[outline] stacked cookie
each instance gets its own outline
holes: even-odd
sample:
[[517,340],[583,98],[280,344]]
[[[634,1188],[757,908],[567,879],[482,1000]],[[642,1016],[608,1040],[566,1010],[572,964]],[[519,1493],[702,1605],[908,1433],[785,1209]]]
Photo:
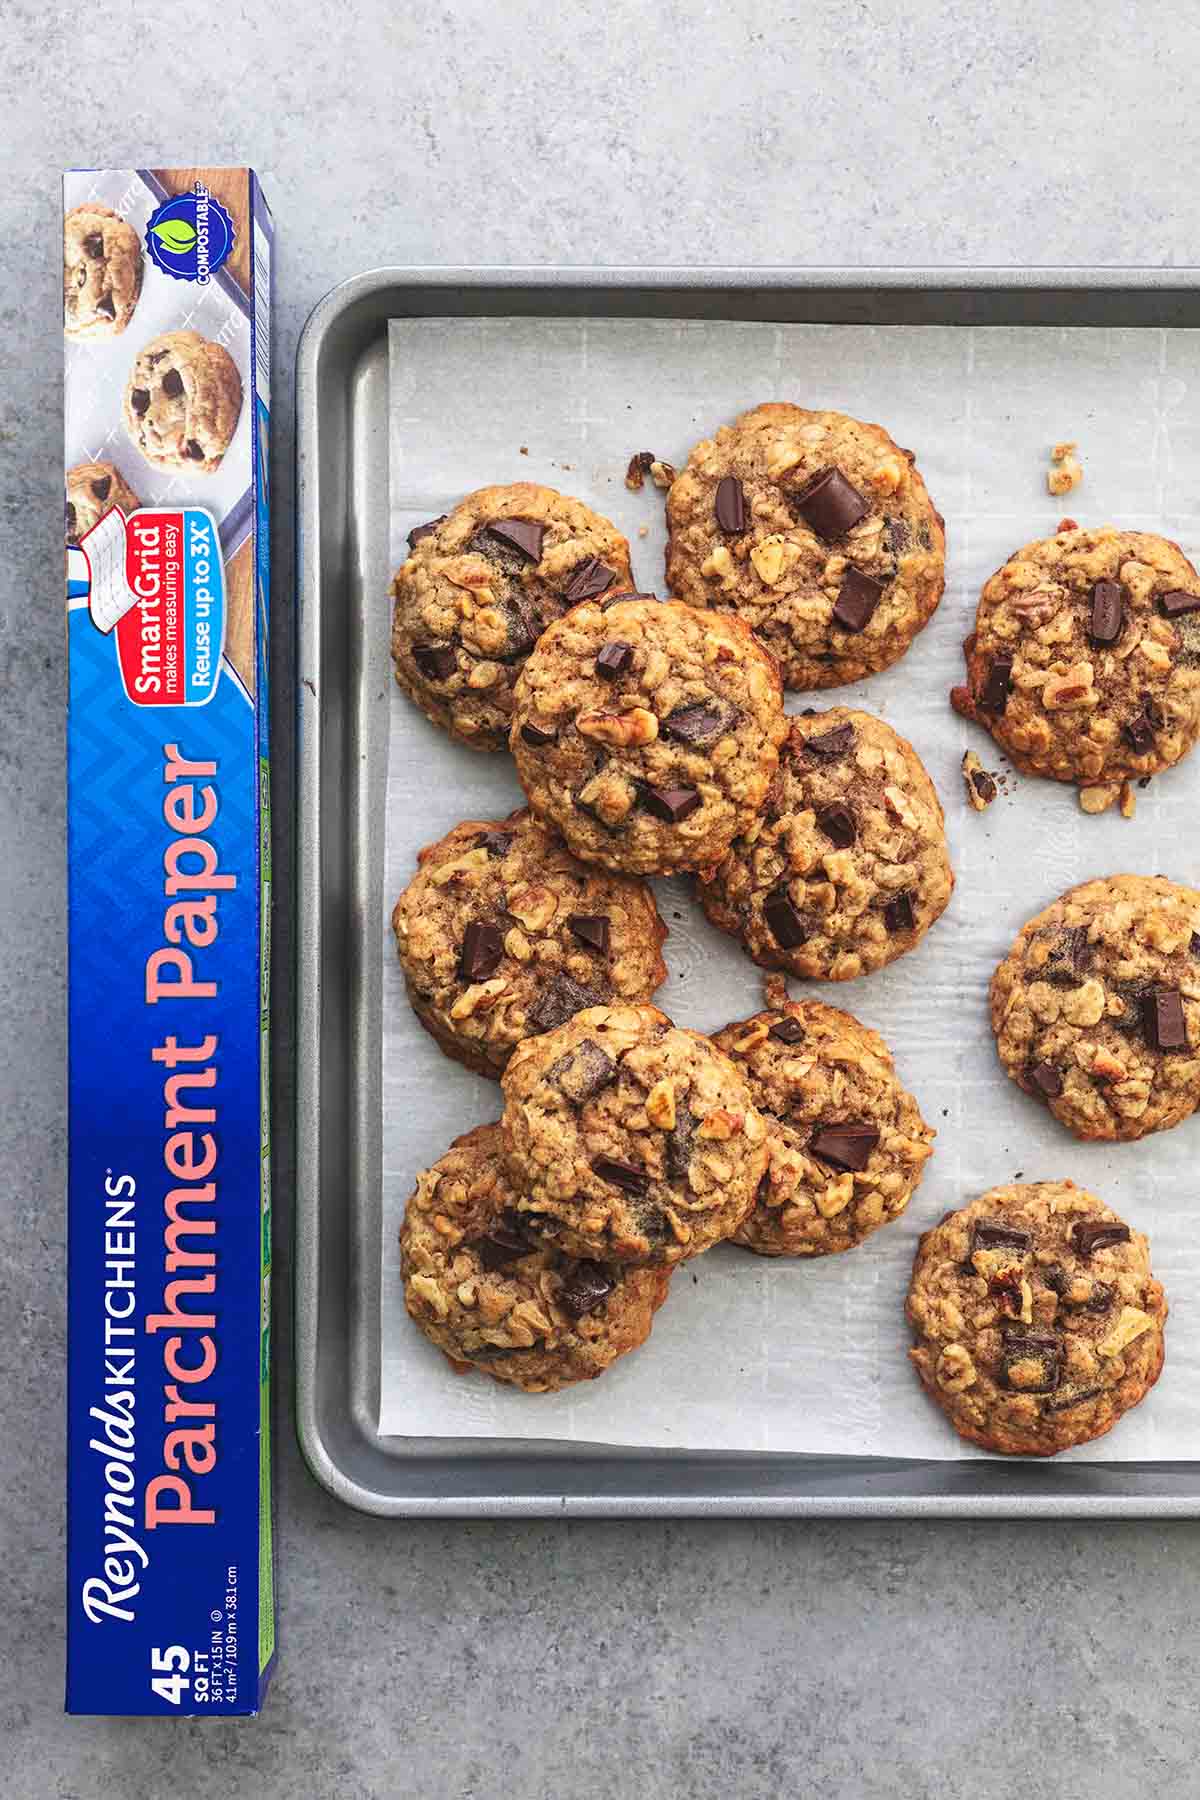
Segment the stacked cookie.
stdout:
[[[905,1209],[934,1141],[880,1036],[837,1008],[772,992],[771,1007],[707,1037],[677,1027],[649,1001],[665,977],[663,926],[647,878],[689,871],[710,916],[766,968],[842,980],[880,967],[914,945],[945,908],[953,885],[939,800],[913,749],[881,721],[851,709],[787,718],[781,669],[757,618],[735,606],[661,600],[633,589],[628,544],[612,524],[577,501],[531,484],[481,490],[409,536],[411,555],[393,580],[392,648],[397,681],[433,722],[473,749],[510,748],[529,805],[501,821],[465,821],[420,854],[418,872],[394,906],[392,924],[413,1012],[449,1056],[504,1083],[504,1117],[460,1140],[418,1180],[401,1234],[406,1303],[414,1320],[452,1361],[537,1392],[592,1377],[645,1339],[674,1267],[725,1240],[767,1256],[815,1256],[849,1249]],[[906,583],[931,606],[940,592],[940,527],[911,465],[875,428],[860,427],[860,478],[885,459],[889,523],[858,506],[853,551],[802,556],[773,529],[760,563],[783,578],[793,626],[820,604],[832,615],[858,561],[879,587],[902,586],[874,634],[856,613],[847,668],[892,660],[917,626]],[[804,486],[786,432],[809,432],[804,454],[819,456],[839,437],[836,417],[783,408],[761,443]],[[740,452],[741,507],[747,520],[765,492]],[[735,541],[720,477],[721,540]],[[830,514],[818,513],[832,543],[845,534]],[[902,574],[895,546],[911,542],[915,554]]]

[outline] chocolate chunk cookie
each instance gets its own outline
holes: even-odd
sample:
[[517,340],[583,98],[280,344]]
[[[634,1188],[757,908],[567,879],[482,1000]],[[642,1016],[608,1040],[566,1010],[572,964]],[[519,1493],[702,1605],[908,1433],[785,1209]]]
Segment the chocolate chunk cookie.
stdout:
[[660,949],[667,934],[650,889],[640,880],[586,868],[525,809],[499,822],[467,821],[418,854],[419,871],[396,903],[391,920],[411,1002],[419,1020],[449,1055],[480,1073],[498,1077],[517,1042],[562,1024],[578,1010],[608,1002],[648,1000],[667,976]]
[[1090,787],[1151,775],[1180,761],[1200,736],[1200,577],[1177,545],[1155,535],[1107,527],[1066,529],[1022,548],[983,586],[974,631],[966,644],[967,684],[950,695],[957,710],[984,725],[1021,771]]
[[139,499],[113,464],[106,462],[83,462],[69,469],[66,475],[65,522],[65,537],[68,544],[77,544],[112,507],[119,507],[127,517],[140,506]]
[[1124,1224],[1100,1199],[1066,1181],[999,1187],[945,1218],[919,1241],[906,1308],[916,1341],[910,1355],[922,1383],[961,1436],[989,1451],[1045,1457],[1098,1438],[1143,1398],[1162,1372],[1167,1304],[1161,1285],[1150,1272],[1148,1240]]
[[721,860],[737,833],[748,829],[768,789],[786,730],[778,672],[741,620],[641,596],[580,605],[550,627],[534,649],[517,681],[511,739],[519,777],[535,813],[553,823],[581,859],[644,875],[710,867]]
[[112,209],[92,201],[69,210],[64,218],[64,335],[75,340],[93,340],[114,337],[125,330],[137,304],[143,281],[143,254],[138,232]]
[[1181,1123],[1200,1106],[1200,892],[1159,877],[1119,874],[1077,885],[1026,924],[991,982],[991,1020],[1002,1065],[1016,1083],[1047,1107],[1077,1138],[1131,1141]]
[[759,965],[814,979],[845,980],[878,969],[914,947],[947,906],[954,884],[937,793],[913,747],[882,721],[866,713],[841,707],[789,719],[790,732],[762,812],[739,836],[725,860],[699,886],[700,899],[711,922],[740,939],[745,950]]
[[806,690],[840,685],[889,667],[902,656],[939,604],[944,584],[945,528],[908,451],[899,449],[885,430],[833,411],[813,411],[781,402],[756,407],[696,446],[668,496],[667,586],[684,601],[740,614],[778,662],[785,686]]
[[508,739],[515,681],[531,649],[548,624],[580,601],[632,587],[628,542],[614,525],[578,500],[530,482],[479,489],[444,516],[409,533],[411,555],[394,577],[391,590],[394,603],[391,645],[397,683],[432,721],[469,748],[502,750]]
[[697,1255],[736,1231],[751,1207],[767,1161],[765,1122],[753,1106],[745,1076],[705,1036],[679,1027],[650,1005],[589,1008],[559,1028],[518,1046],[502,1078],[506,1102],[504,1116],[515,1179],[522,1190],[517,1206],[521,1229],[574,1255],[624,1263],[673,1263]]
[[232,440],[242,406],[242,383],[236,364],[224,347],[193,330],[167,332],[149,341],[136,358],[124,392],[124,421],[131,439],[148,462],[159,468],[205,474],[216,472]]
[[892,1055],[882,1037],[848,1013],[816,1001],[781,1003],[716,1033],[713,1040],[744,1073],[754,1104],[766,1120],[769,1162],[754,1206],[732,1241],[768,1256],[820,1256],[850,1249],[904,1210],[923,1175],[936,1135],[897,1078]]
[[406,1308],[416,1325],[460,1371],[472,1367],[533,1393],[554,1391],[598,1376],[619,1357],[644,1343],[669,1286],[670,1271],[664,1264],[627,1269],[569,1257],[523,1235],[516,1207],[519,1194],[505,1166],[503,1128],[493,1123],[462,1135],[431,1168],[421,1173],[407,1207],[400,1242]]

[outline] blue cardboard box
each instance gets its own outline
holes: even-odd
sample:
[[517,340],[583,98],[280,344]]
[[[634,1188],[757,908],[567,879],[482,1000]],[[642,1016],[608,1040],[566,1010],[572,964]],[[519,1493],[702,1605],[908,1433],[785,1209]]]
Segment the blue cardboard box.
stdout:
[[68,656],[69,986],[68,1712],[92,1714],[251,1714],[260,1707],[274,1656],[268,1381],[271,1243],[268,1044],[270,867],[268,670],[271,215],[251,169],[126,169],[72,172],[64,178],[65,503]]

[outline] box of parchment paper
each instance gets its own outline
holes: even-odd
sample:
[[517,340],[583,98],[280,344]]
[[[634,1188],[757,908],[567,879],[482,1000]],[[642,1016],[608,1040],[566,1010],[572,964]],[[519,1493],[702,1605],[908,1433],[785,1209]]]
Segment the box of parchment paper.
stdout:
[[270,1229],[268,1057],[270,847],[268,711],[269,320],[273,225],[256,177],[249,169],[128,169],[68,173],[64,182],[65,536],[68,659],[69,993],[68,1711],[95,1714],[249,1714],[259,1708],[274,1650],[268,1412]]

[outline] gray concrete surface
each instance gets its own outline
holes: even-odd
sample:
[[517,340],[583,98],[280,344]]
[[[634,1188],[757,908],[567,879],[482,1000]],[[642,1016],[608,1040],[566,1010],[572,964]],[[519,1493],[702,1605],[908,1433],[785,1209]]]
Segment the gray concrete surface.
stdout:
[[[283,1403],[278,1477],[282,1662],[262,1720],[218,1726],[61,1718],[63,1222],[63,686],[59,527],[58,169],[67,164],[251,161],[265,174],[280,229],[276,496],[290,484],[290,367],[303,318],[331,283],[384,262],[1185,261],[1195,258],[1199,14],[1186,4],[987,0],[607,0],[551,8],[534,0],[193,5],[146,0],[89,11],[54,0],[8,0],[0,17],[0,634],[0,1007],[0,1277],[5,1339],[0,1524],[9,1623],[0,1664],[0,1790],[18,1800],[172,1800],[537,1796],[961,1796],[1067,1800],[1195,1793],[1199,1525],[404,1525],[355,1518],[315,1488],[299,1463]],[[281,504],[275,526],[279,593],[290,581],[290,516]]]

